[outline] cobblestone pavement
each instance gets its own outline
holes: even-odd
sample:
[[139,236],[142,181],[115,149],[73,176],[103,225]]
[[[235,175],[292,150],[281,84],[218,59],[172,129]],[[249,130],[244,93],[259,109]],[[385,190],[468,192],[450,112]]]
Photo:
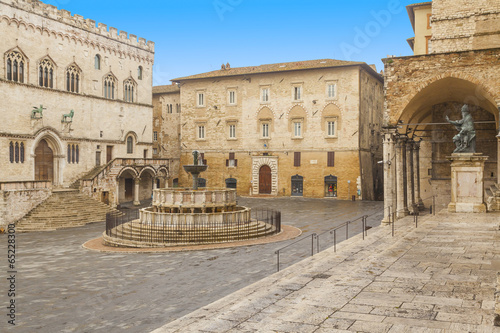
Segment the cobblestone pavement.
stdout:
[[[99,223],[79,228],[39,233],[17,234],[16,323],[15,332],[122,332],[148,332],[264,278],[276,271],[276,259],[275,250],[294,241],[246,247],[205,251],[174,253],[130,254],[114,254],[93,252],[80,247],[85,241],[100,236],[105,224]],[[285,198],[256,199],[252,198],[239,198],[239,204],[255,208],[272,208],[282,210],[284,223],[301,228],[306,236],[314,232],[323,232],[348,219],[382,210],[382,202],[354,202],[323,199]],[[0,331],[13,329],[7,323],[6,312],[8,281],[6,280],[7,262],[6,235],[0,235],[0,241],[3,255],[0,259],[0,300],[4,311],[0,310]],[[282,268],[308,255],[310,248],[309,241],[303,241],[291,247],[282,254]],[[372,217],[369,224],[375,226],[383,216],[379,213]],[[328,245],[325,237],[322,247]]]
[[500,213],[478,214],[450,214],[444,210],[435,216],[429,215],[421,218],[417,229],[411,216],[396,222],[395,237],[391,237],[391,227],[385,226],[376,229],[364,240],[358,235],[342,243],[336,253],[332,249],[328,249],[234,293],[156,330],[152,333],[183,332],[223,332],[236,333],[299,332],[303,333],[366,332],[372,333],[431,332],[500,332],[500,327],[493,326],[497,280],[497,274],[500,269]]

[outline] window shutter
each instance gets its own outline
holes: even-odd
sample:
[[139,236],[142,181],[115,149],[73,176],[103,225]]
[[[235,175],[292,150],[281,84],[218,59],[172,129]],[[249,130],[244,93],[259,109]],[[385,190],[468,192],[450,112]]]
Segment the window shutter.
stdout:
[[294,166],[300,166],[301,154],[300,152],[295,152],[294,155]]
[[229,159],[226,159],[226,167],[230,166],[229,165]]
[[236,168],[237,166],[237,161],[239,160],[235,159],[234,161],[236,161],[234,163],[236,164],[234,164]]
[[334,167],[334,154],[336,153],[332,152],[328,152],[328,159],[327,164],[328,162],[327,166],[330,167]]
[[229,154],[229,158],[230,160],[234,160],[235,158],[235,153],[234,152],[230,152]]

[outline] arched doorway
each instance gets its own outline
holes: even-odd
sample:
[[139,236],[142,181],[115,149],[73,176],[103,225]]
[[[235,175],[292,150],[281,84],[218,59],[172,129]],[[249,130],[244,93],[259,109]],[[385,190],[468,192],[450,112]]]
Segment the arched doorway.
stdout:
[[325,197],[337,197],[337,178],[336,176],[328,175],[330,176],[326,176],[324,180],[325,186]]
[[54,177],[54,155],[52,150],[45,139],[42,139],[35,150],[35,180],[53,181]]
[[259,194],[271,194],[272,177],[271,173],[271,169],[268,165],[264,165],[260,168],[259,173]]
[[237,180],[234,178],[229,178],[225,180],[226,184],[226,188],[231,188],[236,189],[237,187]]

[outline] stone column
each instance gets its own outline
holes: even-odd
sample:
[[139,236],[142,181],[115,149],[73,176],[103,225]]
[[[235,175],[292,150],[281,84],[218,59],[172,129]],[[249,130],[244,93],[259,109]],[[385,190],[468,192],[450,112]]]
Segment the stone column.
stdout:
[[406,145],[407,177],[407,196],[408,200],[407,202],[407,206],[409,210],[412,214],[415,214],[414,210],[415,196],[414,168],[413,162],[414,156],[413,152],[414,146],[414,142],[411,138],[406,141]]
[[403,202],[404,216],[408,215],[409,214],[408,205],[408,190],[407,192],[408,184],[407,163],[406,142],[409,138],[406,136],[401,136],[402,153],[402,169],[403,177],[402,181],[403,195]]
[[395,181],[396,183],[395,175],[396,177],[395,171],[396,165],[394,160],[395,154],[395,138],[393,129],[389,129],[384,135],[383,139],[383,143],[384,183],[384,217],[381,223],[390,223],[391,216],[388,214],[391,213],[396,209],[396,192]]
[[421,197],[420,186],[421,188],[420,181],[420,162],[419,158],[420,144],[421,141],[415,141],[414,144],[414,167],[415,173],[414,171],[415,193],[415,202],[418,206],[419,211],[424,209],[424,205]]
[[140,205],[139,195],[140,189],[140,178],[138,177],[134,179],[135,186],[134,191],[134,200],[133,204],[136,205]]
[[157,183],[158,178],[153,178],[153,190],[158,188]]
[[497,137],[498,142],[497,145],[498,152],[497,153],[497,184],[500,184],[500,132]]
[[397,202],[396,209],[396,216],[399,218],[403,217],[407,215],[406,196],[406,169],[404,165],[405,161],[405,141],[403,137],[398,137],[396,143],[396,198]]

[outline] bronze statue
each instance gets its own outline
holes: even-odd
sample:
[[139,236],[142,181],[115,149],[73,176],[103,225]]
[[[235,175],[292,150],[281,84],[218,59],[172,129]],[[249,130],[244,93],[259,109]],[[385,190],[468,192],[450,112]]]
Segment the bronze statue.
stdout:
[[193,157],[193,165],[198,165],[199,163],[199,152],[196,150],[195,149],[192,153]]
[[[43,110],[47,108],[42,107],[44,106],[42,105],[40,105],[40,107],[33,106],[33,110],[31,112],[31,118],[34,119],[39,119],[43,118]],[[39,118],[35,115],[40,114],[40,116]]]
[[466,104],[461,108],[462,115],[462,119],[457,121],[451,121],[446,115],[446,121],[455,126],[459,133],[453,137],[453,141],[456,146],[454,153],[476,153],[476,135],[474,125],[474,120],[470,114],[468,105]]

